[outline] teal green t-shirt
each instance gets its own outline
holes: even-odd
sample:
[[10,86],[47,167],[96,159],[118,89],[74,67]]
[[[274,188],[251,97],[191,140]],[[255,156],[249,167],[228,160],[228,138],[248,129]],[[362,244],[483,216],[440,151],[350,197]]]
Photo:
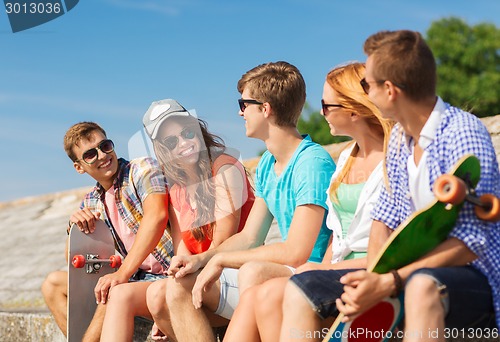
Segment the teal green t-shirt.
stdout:
[[[316,143],[312,142],[310,136],[305,136],[283,171],[278,177],[275,172],[274,167],[276,161],[273,155],[268,151],[264,153],[257,167],[255,179],[255,195],[264,199],[269,210],[277,221],[282,238],[286,240],[296,206],[311,204],[320,206],[328,210],[326,203],[327,195],[330,179],[335,169],[335,164],[326,150]],[[331,231],[327,229],[325,221],[326,217],[326,212],[320,232],[309,261],[321,262],[329,241]]]
[[[333,195],[331,198],[332,205],[341,224],[343,238],[345,239],[355,214],[360,196],[365,184],[366,183],[351,184],[341,183],[337,189],[337,201],[334,201]],[[352,252],[343,259],[347,260],[366,256],[367,252]]]

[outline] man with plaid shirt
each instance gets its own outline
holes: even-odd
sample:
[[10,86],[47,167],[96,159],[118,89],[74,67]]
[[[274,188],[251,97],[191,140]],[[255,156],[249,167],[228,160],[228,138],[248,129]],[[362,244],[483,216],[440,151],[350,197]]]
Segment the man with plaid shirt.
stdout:
[[[405,308],[405,341],[445,340],[445,328],[493,328],[500,325],[500,222],[484,222],[476,217],[472,203],[465,203],[454,228],[447,239],[429,253],[411,264],[386,274],[370,273],[364,270],[307,272],[293,276],[286,288],[284,306],[284,319],[281,332],[282,342],[291,339],[290,330],[312,331],[321,329],[324,318],[344,313],[344,321],[349,321],[384,298],[404,290]],[[459,159],[467,154],[474,154],[481,162],[481,178],[476,188],[477,195],[491,193],[500,196],[500,178],[498,162],[489,134],[483,124],[475,116],[443,102],[436,94],[436,64],[431,51],[419,33],[410,31],[385,31],[373,35],[365,41],[364,49],[368,56],[365,77],[361,82],[365,91],[385,116],[398,122],[393,129],[386,158],[388,181],[372,214],[374,221],[370,235],[368,262],[372,261],[393,230],[414,212],[428,206],[434,198],[432,191],[433,184],[440,175],[448,172]],[[316,293],[322,294],[318,300]]]
[[[120,288],[119,284],[134,282],[134,288],[147,287],[152,281],[165,277],[173,254],[172,238],[167,228],[168,214],[168,196],[165,177],[157,161],[150,158],[140,158],[129,161],[116,156],[113,142],[107,138],[104,130],[95,122],[82,122],[74,125],[67,131],[64,140],[64,148],[76,171],[81,174],[89,174],[97,183],[93,190],[88,193],[83,200],[79,210],[71,215],[69,225],[76,224],[79,230],[91,235],[95,228],[95,220],[100,219],[105,221],[113,235],[117,249],[126,258],[117,272],[101,276],[94,290],[98,304],[95,315],[82,341],[99,341],[108,297],[110,290]],[[56,271],[49,274],[42,285],[43,296],[60,329],[66,334],[67,312],[67,271]],[[131,308],[138,309],[141,297],[131,295],[128,301]]]

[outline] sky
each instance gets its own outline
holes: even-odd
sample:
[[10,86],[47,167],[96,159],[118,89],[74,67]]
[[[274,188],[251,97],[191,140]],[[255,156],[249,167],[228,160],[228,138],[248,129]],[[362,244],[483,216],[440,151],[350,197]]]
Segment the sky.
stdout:
[[500,1],[492,0],[411,0],[344,1],[336,0],[257,0],[250,1],[224,0],[81,0],[76,7],[59,18],[42,25],[22,32],[12,33],[4,7],[0,7],[0,202],[94,185],[90,176],[77,174],[64,151],[62,143],[65,132],[72,124],[82,121],[94,121],[100,124],[115,143],[118,155],[129,159],[129,151],[134,157],[135,140],[129,145],[132,137],[142,129],[142,118],[152,101],[173,98],[208,122],[211,131],[223,137],[227,145],[241,151],[243,159],[254,157],[265,148],[263,143],[245,136],[244,121],[238,114],[236,83],[245,72],[262,63],[284,60],[296,65],[301,71],[307,84],[307,100],[313,108],[319,109],[323,83],[327,72],[338,64],[354,60],[365,61],[361,45],[368,36],[380,30],[412,29],[424,34],[433,21],[450,16],[460,17],[470,25],[488,21],[500,27]]

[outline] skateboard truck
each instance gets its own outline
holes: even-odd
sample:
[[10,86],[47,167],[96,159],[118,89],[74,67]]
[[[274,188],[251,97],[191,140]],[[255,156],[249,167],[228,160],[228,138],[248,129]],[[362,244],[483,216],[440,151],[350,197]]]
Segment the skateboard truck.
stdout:
[[72,260],[73,267],[78,268],[82,268],[86,265],[86,273],[89,274],[98,273],[101,268],[102,268],[103,264],[109,264],[111,268],[116,268],[120,267],[121,263],[121,257],[118,255],[113,255],[108,258],[110,259],[99,259],[99,255],[90,254],[86,254],[86,256],[80,255],[75,255]]
[[435,181],[434,192],[439,201],[453,205],[460,205],[464,200],[473,203],[475,207],[474,209],[476,216],[482,220],[493,222],[500,220],[500,199],[492,194],[483,194],[482,196],[478,197],[474,188],[470,183],[467,176],[463,179],[450,174],[443,174]]

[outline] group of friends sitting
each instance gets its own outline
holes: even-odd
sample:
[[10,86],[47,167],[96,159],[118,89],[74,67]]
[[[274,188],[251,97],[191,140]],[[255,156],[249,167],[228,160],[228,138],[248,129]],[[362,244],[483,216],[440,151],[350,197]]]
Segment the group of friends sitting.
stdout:
[[[132,341],[136,315],[154,320],[152,339],[175,341],[215,341],[214,327],[227,327],[223,341],[319,341],[340,312],[347,323],[386,297],[404,294],[404,322],[405,341],[445,341],[445,327],[497,329],[500,325],[500,224],[477,219],[472,203],[465,203],[450,236],[433,250],[412,263],[382,275],[365,271],[391,234],[407,218],[433,201],[433,183],[466,154],[474,154],[481,162],[481,177],[476,192],[500,195],[500,174],[495,152],[487,129],[475,116],[444,102],[436,93],[436,62],[430,49],[418,31],[380,31],[365,40],[366,63],[351,62],[334,68],[326,75],[320,108],[331,134],[353,138],[335,163],[324,148],[296,129],[306,98],[306,85],[298,68],[284,61],[262,64],[244,73],[236,86],[240,93],[239,114],[245,121],[246,136],[262,140],[268,149],[261,157],[252,182],[245,168],[220,137],[209,131],[207,124],[172,98],[153,102],[143,117],[143,126],[153,144],[156,159],[145,157],[128,161],[117,156],[103,128],[92,122],[78,122],[66,132],[63,145],[77,173],[90,175],[97,183],[68,222],[89,235],[94,231],[96,220],[104,220],[113,234],[117,250],[125,257],[120,269],[99,279],[94,291],[98,306],[83,341]],[[66,333],[67,271],[52,271],[41,286],[44,298],[62,332]],[[264,243],[274,219],[277,224],[283,241],[271,244]]]

